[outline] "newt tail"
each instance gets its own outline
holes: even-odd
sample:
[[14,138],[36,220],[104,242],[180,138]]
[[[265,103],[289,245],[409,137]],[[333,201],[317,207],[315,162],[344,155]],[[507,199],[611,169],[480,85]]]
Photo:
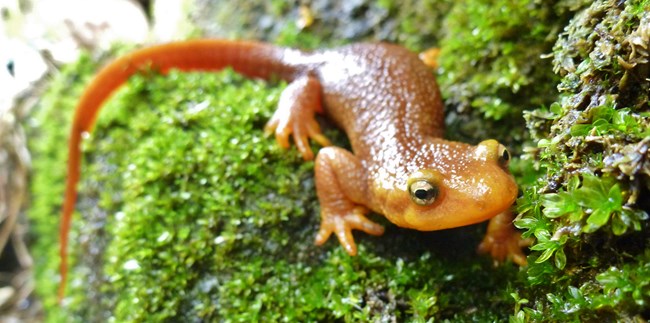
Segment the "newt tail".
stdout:
[[172,69],[188,71],[218,71],[230,66],[236,71],[249,77],[267,79],[276,76],[286,80],[291,80],[299,70],[287,64],[281,63],[294,51],[262,43],[206,39],[158,45],[137,50],[117,59],[101,69],[84,91],[76,107],[72,127],[70,134],[66,185],[60,229],[60,271],[61,281],[58,292],[59,300],[64,296],[68,269],[67,247],[72,216],[77,198],[77,185],[80,176],[81,160],[81,142],[83,133],[91,131],[103,103],[131,76],[145,68],[150,67],[163,74]]

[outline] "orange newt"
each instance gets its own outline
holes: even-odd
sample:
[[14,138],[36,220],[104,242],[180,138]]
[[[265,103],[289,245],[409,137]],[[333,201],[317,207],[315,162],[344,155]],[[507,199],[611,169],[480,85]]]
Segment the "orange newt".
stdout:
[[[280,97],[278,109],[267,124],[266,132],[274,132],[279,145],[288,149],[291,135],[304,160],[312,160],[314,155],[307,141],[311,139],[326,147],[320,149],[315,160],[315,178],[318,199],[321,207],[321,224],[315,240],[317,245],[323,245],[333,232],[350,256],[358,252],[351,231],[355,229],[380,236],[385,229],[365,216],[370,211],[381,214],[397,226],[428,231],[459,227],[492,219],[485,238],[479,248],[499,261],[509,258],[523,266],[526,262],[520,236],[512,227],[512,216],[509,210],[519,191],[507,168],[510,156],[505,147],[494,140],[486,140],[475,146],[443,139],[443,106],[433,73],[416,55],[401,47],[389,44],[355,44],[336,49],[308,52],[254,42],[203,39],[171,43],[140,49],[119,58],[101,70],[83,93],[77,106],[70,135],[68,173],[60,234],[61,278],[59,298],[64,294],[67,271],[67,239],[76,198],[76,187],[80,174],[80,144],[83,133],[90,131],[104,101],[129,77],[144,67],[150,66],[163,73],[171,69],[213,71],[229,67],[249,77],[267,79],[275,76],[290,82]],[[325,114],[348,135],[353,152],[332,146],[326,137],[322,135],[315,117],[317,113]]]

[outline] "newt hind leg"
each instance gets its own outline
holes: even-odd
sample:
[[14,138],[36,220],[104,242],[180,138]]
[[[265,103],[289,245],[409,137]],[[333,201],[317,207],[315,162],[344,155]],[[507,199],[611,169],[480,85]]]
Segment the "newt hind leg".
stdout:
[[275,133],[276,140],[280,146],[286,149],[289,147],[289,136],[292,135],[295,143],[304,160],[312,160],[314,155],[309,145],[308,139],[311,138],[323,146],[331,146],[330,142],[321,132],[320,127],[315,118],[315,113],[322,113],[322,106],[321,97],[322,91],[320,83],[316,78],[308,76],[304,76],[298,78],[289,84],[286,89],[282,92],[277,109],[265,127],[265,133]]
[[365,172],[354,155],[348,151],[337,147],[327,147],[320,150],[316,160],[316,187],[321,209],[321,226],[314,243],[318,245],[324,244],[333,233],[337,236],[341,244],[350,255],[356,255],[357,249],[352,233],[353,229],[360,230],[372,235],[381,235],[384,231],[383,226],[373,222],[365,216],[369,210],[363,203],[367,199],[368,193]]

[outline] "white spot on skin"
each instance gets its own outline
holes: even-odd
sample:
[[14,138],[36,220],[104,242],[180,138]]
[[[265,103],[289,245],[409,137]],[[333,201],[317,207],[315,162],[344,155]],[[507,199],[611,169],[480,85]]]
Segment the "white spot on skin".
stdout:
[[485,178],[481,178],[475,185],[475,189],[474,192],[476,197],[480,197],[487,196],[491,190],[490,186],[486,183]]
[[491,189],[489,185],[486,182],[484,178],[477,179],[473,178],[469,179],[463,176],[455,175],[451,175],[449,182],[449,187],[460,192],[465,192],[471,194],[472,200],[482,200],[482,197],[488,195]]
[[487,161],[488,152],[487,150],[487,146],[483,145],[480,145],[476,147],[475,152],[475,156],[477,160],[483,161]]

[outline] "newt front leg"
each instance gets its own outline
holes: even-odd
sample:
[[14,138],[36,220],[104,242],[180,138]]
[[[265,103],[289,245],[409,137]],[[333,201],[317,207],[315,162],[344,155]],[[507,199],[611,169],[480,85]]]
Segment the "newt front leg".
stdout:
[[521,266],[527,265],[526,257],[521,248],[531,245],[531,241],[521,238],[521,233],[516,230],[512,223],[514,218],[511,211],[507,210],[492,218],[489,222],[485,236],[478,248],[479,253],[483,253],[490,254],[496,262],[502,262],[508,259]]
[[292,134],[295,143],[304,160],[312,160],[314,156],[307,139],[311,138],[323,146],[327,146],[331,145],[330,141],[322,134],[318,123],[315,117],[315,113],[322,113],[321,91],[321,86],[318,80],[309,76],[305,76],[297,79],[290,83],[282,93],[276,110],[272,117],[267,123],[265,129],[266,133],[275,133],[276,141],[281,147],[286,149],[290,146],[288,137]]
[[331,234],[335,233],[341,244],[350,255],[356,255],[357,249],[351,230],[353,229],[360,230],[372,235],[381,235],[384,231],[383,226],[373,222],[365,216],[369,210],[363,203],[367,203],[368,192],[366,173],[359,161],[353,154],[344,149],[336,147],[327,147],[320,150],[316,160],[315,173],[317,193],[321,209],[321,226],[315,241],[318,246],[324,244]]
[[[315,171],[317,193],[321,208],[321,227],[316,239],[316,245],[322,245],[334,232],[343,246],[350,255],[356,255],[357,248],[351,233],[351,229],[357,229],[375,235],[383,234],[383,227],[369,220],[364,216],[369,210],[362,204],[368,195],[365,176],[365,172],[354,155],[348,151],[335,147],[327,147],[320,150],[316,160]],[[320,128],[315,118],[315,113],[322,113],[321,102],[321,85],[317,79],[309,76],[304,76],[295,80],[283,91],[276,111],[265,127],[266,133],[275,132],[276,140],[281,147],[289,148],[289,136],[292,135],[298,149],[305,160],[313,160],[313,152],[309,146],[308,139],[312,139],[324,146],[331,145],[330,141],[321,133]]]

